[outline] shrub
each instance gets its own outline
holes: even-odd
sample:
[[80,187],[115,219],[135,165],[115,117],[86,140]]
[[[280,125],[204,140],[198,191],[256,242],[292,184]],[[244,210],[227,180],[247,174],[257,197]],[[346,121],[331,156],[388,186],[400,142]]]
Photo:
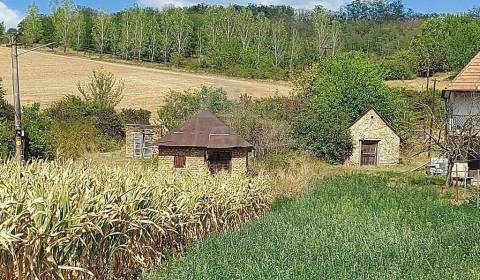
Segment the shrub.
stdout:
[[101,109],[106,108],[113,108],[119,104],[123,96],[124,84],[122,81],[116,80],[114,76],[111,72],[107,72],[102,69],[97,70],[93,70],[93,72],[86,84],[78,83],[77,86],[78,90],[83,97],[85,101],[91,103],[93,107]]
[[86,102],[77,96],[71,95],[67,95],[62,99],[53,103],[47,110],[48,115],[55,120],[67,122],[70,121],[74,121],[86,118],[92,113],[94,109],[92,104]]
[[173,129],[178,126],[189,118],[194,114],[200,110],[201,106],[200,101],[200,97],[191,90],[183,92],[172,91],[165,97],[164,105],[160,107],[158,111],[157,111],[160,123],[168,130]]
[[99,108],[92,113],[91,118],[92,122],[96,129],[100,134],[100,135],[109,139],[120,141],[125,137],[125,130],[124,125],[118,113],[112,108]]
[[206,108],[215,114],[227,112],[231,110],[233,102],[229,100],[225,91],[221,88],[207,87],[203,86],[198,93],[200,97],[202,104],[202,108]]
[[296,137],[299,148],[311,151],[314,155],[322,159],[331,163],[342,163],[346,161],[351,154],[352,148],[352,142],[349,130],[348,116],[341,110],[321,104],[312,104],[296,117],[293,127],[295,137]]
[[28,157],[41,158],[49,158],[53,156],[54,152],[52,149],[50,141],[52,121],[48,115],[40,110],[40,106],[37,102],[31,106],[23,107],[23,117],[22,121],[26,134],[26,153]]
[[257,157],[261,158],[271,153],[276,154],[287,152],[293,145],[293,140],[291,132],[291,118],[295,111],[290,98],[280,97],[276,97],[253,100],[252,98],[244,95],[235,104],[231,114],[224,114],[222,119],[233,128],[233,130],[249,142],[255,146],[255,153]]
[[147,110],[141,109],[121,109],[119,116],[123,124],[146,124],[146,125],[150,124],[150,122],[151,112]]
[[158,111],[159,121],[169,130],[173,129],[188,119],[193,115],[203,109],[207,109],[216,114],[228,111],[232,107],[232,102],[228,99],[224,90],[222,89],[207,87],[203,87],[199,90],[192,90],[192,89],[181,92],[175,91],[171,91],[167,96],[165,100],[164,105],[160,107]]
[[98,137],[97,140],[96,149],[98,152],[105,153],[112,152],[120,149],[120,141],[112,139],[105,137]]
[[347,123],[352,123],[371,106],[375,107],[380,113],[397,131],[405,141],[411,131],[412,114],[403,90],[399,89],[392,89],[386,86],[384,82],[382,68],[374,61],[359,53],[354,52],[339,55],[328,60],[320,67],[314,83],[314,89],[313,96],[309,98],[308,103],[323,104],[346,113]]
[[386,59],[381,63],[385,71],[385,79],[390,80],[403,80],[412,79],[414,76],[414,65],[413,67],[414,60],[414,56],[407,50],[402,50],[395,53],[391,56]]
[[8,104],[4,97],[5,95],[5,91],[2,86],[2,81],[0,77],[0,158],[4,158],[8,157],[14,148],[14,118],[15,114],[14,109],[12,105]]
[[13,126],[4,121],[0,121],[0,160],[2,160],[8,158],[11,154],[14,149],[14,140],[15,142],[14,135]]
[[78,158],[84,154],[94,152],[97,150],[98,138],[99,133],[92,122],[85,120],[80,120],[72,122],[65,122],[57,121],[52,124],[52,148],[55,152],[55,155],[62,158]]

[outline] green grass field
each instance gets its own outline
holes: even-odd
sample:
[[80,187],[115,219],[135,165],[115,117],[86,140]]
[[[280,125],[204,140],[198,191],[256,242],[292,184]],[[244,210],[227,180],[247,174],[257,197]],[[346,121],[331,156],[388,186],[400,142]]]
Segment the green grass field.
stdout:
[[145,279],[480,279],[480,210],[467,206],[452,206],[448,199],[438,194],[435,180],[421,177],[408,177],[398,174],[339,176],[320,182],[313,192],[296,199],[277,202],[267,215],[238,231],[209,238],[187,252],[185,257],[174,260],[168,268],[145,275]]

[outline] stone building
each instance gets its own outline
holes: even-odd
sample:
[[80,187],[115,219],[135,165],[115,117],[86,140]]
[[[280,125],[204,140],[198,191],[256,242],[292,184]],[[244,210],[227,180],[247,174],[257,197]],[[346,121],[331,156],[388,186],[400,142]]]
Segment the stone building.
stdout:
[[157,126],[148,125],[140,124],[127,124],[125,128],[125,152],[127,157],[143,159],[150,158],[158,153],[158,148],[157,150],[155,146],[155,142],[158,141],[162,134],[161,132],[161,128]]
[[400,138],[395,131],[381,115],[373,108],[369,108],[366,112],[359,117],[349,128],[351,133],[353,144],[353,149],[351,157],[347,160],[347,164],[354,165],[368,166],[387,165],[399,164],[400,152]]
[[158,142],[158,157],[160,170],[185,169],[192,171],[204,171],[208,170],[213,174],[221,171],[225,171],[235,173],[247,173],[248,161],[249,152],[253,151],[253,146],[233,132],[231,128],[218,119],[215,115],[207,111],[204,111],[197,114],[185,123],[179,127],[163,137]]

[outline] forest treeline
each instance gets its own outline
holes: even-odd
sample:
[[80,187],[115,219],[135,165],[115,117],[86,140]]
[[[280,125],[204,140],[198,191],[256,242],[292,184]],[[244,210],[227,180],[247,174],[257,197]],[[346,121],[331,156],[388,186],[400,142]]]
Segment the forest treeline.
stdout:
[[337,11],[329,11],[319,6],[310,10],[293,8],[289,6],[238,5],[224,6],[211,6],[202,4],[189,7],[167,7],[161,10],[136,6],[118,12],[110,13],[76,5],[72,0],[62,0],[52,6],[50,15],[41,14],[34,2],[29,7],[27,16],[18,26],[23,35],[21,39],[26,46],[55,41],[64,52],[70,49],[117,57],[126,60],[152,61],[185,68],[210,70],[233,75],[259,78],[288,79],[295,70],[318,62],[327,57],[341,52],[360,51],[382,63],[386,79],[405,79],[420,75],[429,75],[438,71],[454,71],[459,69],[478,51],[480,39],[480,9],[474,9],[467,13],[459,15],[429,15],[419,14],[407,9],[400,0],[378,0],[370,1],[354,0]]

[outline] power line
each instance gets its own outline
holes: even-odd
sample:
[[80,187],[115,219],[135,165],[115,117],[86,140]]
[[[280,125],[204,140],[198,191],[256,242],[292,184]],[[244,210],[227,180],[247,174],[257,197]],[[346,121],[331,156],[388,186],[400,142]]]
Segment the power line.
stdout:
[[24,161],[25,159],[24,151],[25,141],[25,133],[22,127],[21,122],[22,117],[21,114],[21,101],[20,97],[19,76],[18,58],[19,56],[36,50],[54,44],[53,42],[48,44],[43,45],[27,50],[18,53],[18,46],[21,45],[18,40],[20,35],[19,33],[15,33],[10,35],[10,41],[12,60],[12,74],[13,96],[15,115],[15,158],[20,161]]
[[15,125],[15,158],[18,160],[23,161],[25,157],[24,156],[24,139],[25,134],[22,128],[21,123],[21,111],[20,98],[19,83],[18,60],[18,52],[17,48],[18,44],[18,33],[16,33],[11,35],[10,40],[12,60],[12,76],[13,94],[13,98],[15,113],[15,119],[14,117]]

